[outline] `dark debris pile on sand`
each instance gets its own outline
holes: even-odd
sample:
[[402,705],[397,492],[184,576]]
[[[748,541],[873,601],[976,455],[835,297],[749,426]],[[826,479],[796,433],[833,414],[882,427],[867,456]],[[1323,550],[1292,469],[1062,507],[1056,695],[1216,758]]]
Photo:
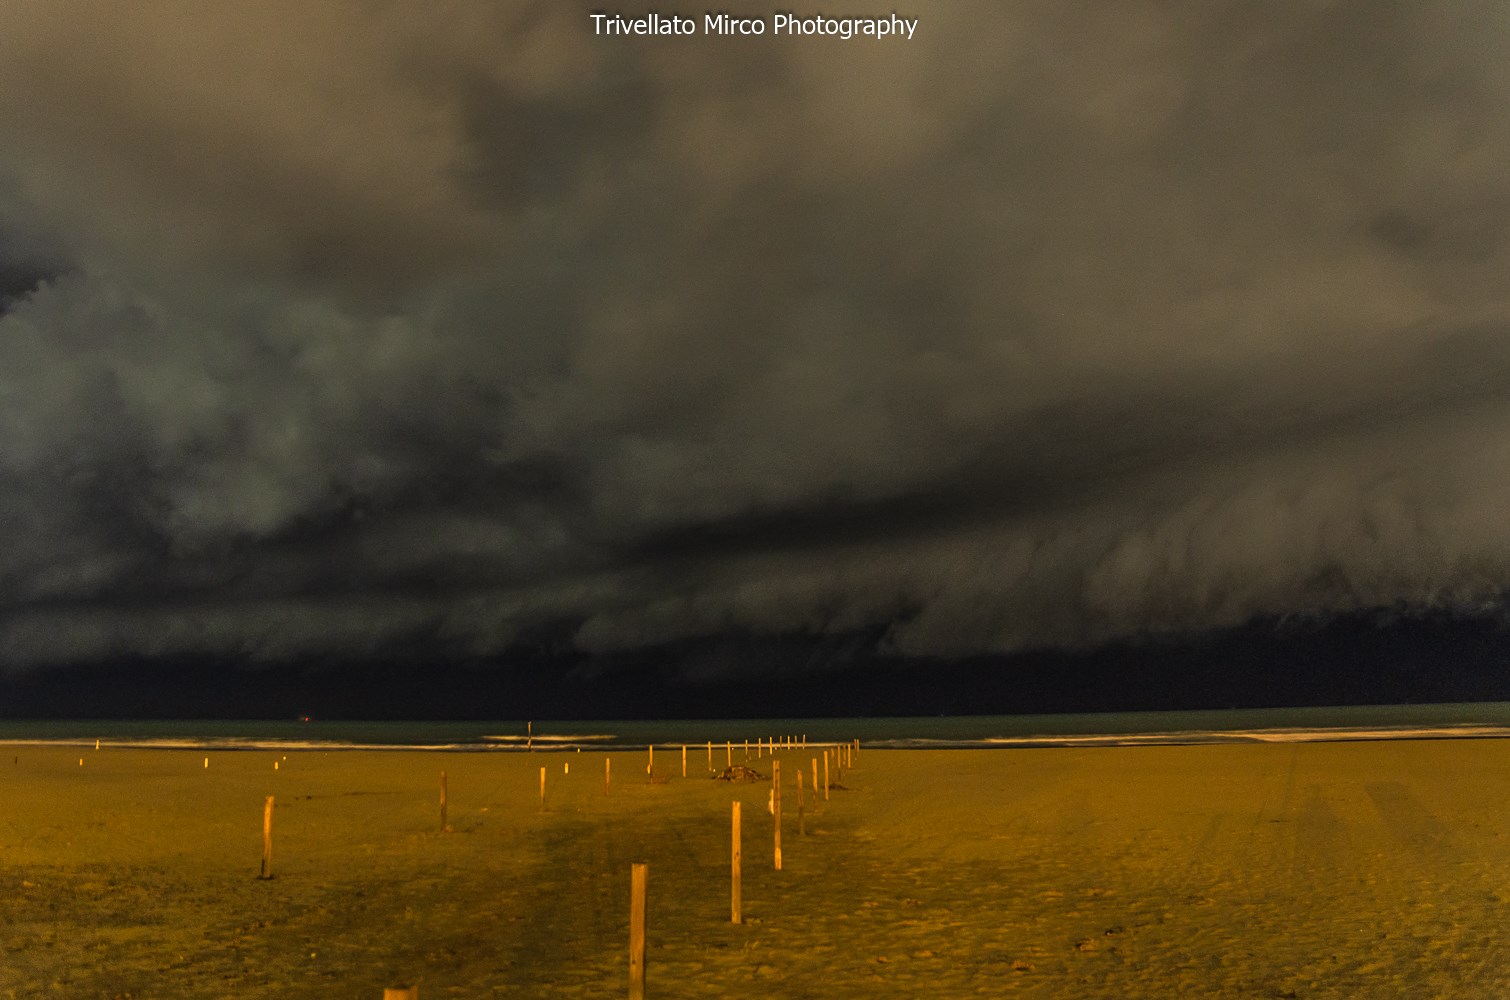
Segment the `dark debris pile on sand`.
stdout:
[[731,781],[746,781],[750,782],[770,780],[768,775],[765,775],[754,769],[743,765],[732,765],[719,774],[714,775],[714,780]]

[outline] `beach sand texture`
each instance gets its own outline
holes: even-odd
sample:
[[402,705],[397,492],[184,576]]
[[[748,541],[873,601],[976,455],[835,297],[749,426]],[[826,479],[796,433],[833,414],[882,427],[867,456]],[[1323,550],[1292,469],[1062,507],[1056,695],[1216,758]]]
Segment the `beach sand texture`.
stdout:
[[[656,754],[659,783],[646,782],[644,753],[614,752],[612,794],[603,796],[603,753],[272,752],[198,752],[13,746],[0,776],[0,998],[373,998],[387,986],[417,979],[421,997],[612,997],[626,995],[630,863],[649,866],[648,997],[1117,997],[1398,998],[1510,996],[1510,957],[1503,928],[1510,911],[1510,740],[1363,743],[972,751],[867,751],[799,838],[794,780],[784,786],[783,871],[772,871],[768,786],[709,781],[702,760],[681,779],[679,753]],[[729,923],[729,812],[742,800],[744,926]],[[271,881],[258,880],[264,795],[276,795]],[[440,771],[448,772],[450,834],[438,832]],[[782,752],[783,772],[809,766],[812,750]],[[539,811],[539,767],[547,767],[548,810]]]

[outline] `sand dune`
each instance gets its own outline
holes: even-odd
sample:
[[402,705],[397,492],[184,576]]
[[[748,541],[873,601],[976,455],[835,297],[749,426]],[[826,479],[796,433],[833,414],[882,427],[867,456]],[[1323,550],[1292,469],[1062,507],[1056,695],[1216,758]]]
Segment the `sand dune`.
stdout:
[[[0,775],[0,998],[375,998],[397,981],[419,979],[422,997],[603,997],[625,993],[630,863],[650,863],[649,996],[654,997],[1493,997],[1510,995],[1510,964],[1499,929],[1510,898],[1510,741],[1458,740],[934,752],[869,750],[799,838],[792,775],[814,752],[785,751],[783,871],[772,871],[767,786],[709,781],[696,753],[691,778],[681,779],[679,754],[657,754],[660,782],[646,781],[643,755],[614,754],[612,794],[603,796],[603,753],[476,754],[240,751],[205,754],[180,751],[11,747]],[[729,803],[744,802],[744,926],[728,923]],[[258,881],[263,795],[275,794],[273,880]],[[448,771],[450,834],[439,833],[438,773]],[[538,810],[539,767],[547,766],[548,810]]]

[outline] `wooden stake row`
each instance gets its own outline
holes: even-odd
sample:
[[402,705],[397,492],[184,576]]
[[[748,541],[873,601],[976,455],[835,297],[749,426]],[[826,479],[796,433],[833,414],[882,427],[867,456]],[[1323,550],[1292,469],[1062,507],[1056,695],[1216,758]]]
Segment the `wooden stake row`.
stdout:
[[[631,867],[630,951],[630,1000],[644,1000],[645,988],[648,864],[635,863]],[[735,800],[731,810],[731,923],[742,924],[742,855],[741,802]],[[782,870],[780,760],[772,760],[771,811],[773,815],[773,862],[776,870]],[[830,752],[834,755],[840,775],[847,761],[851,767],[859,748],[859,740],[824,751],[824,800],[828,801],[830,792]],[[267,795],[264,805],[261,879],[271,879],[271,837],[274,797]],[[808,809],[803,770],[799,767],[797,774],[797,797],[799,836],[805,836],[805,820]],[[384,989],[384,1000],[418,1000],[418,985],[400,985]],[[439,803],[442,832],[449,832],[447,774],[441,771]],[[812,757],[811,762],[813,809],[817,809],[818,757]],[[546,805],[546,767],[540,767],[540,808],[543,813]],[[604,794],[608,796],[611,786],[611,757],[605,757]],[[653,744],[647,747],[647,773],[653,774]],[[726,758],[732,764],[732,744],[726,742]],[[785,748],[806,745],[805,735],[799,743],[787,742]],[[706,748],[711,772],[712,744],[710,740]],[[778,747],[774,738],[768,745],[773,757]],[[686,746],[682,746],[685,776]],[[757,741],[757,755],[764,749]]]
[[[773,760],[772,810],[776,821],[774,859],[776,870],[781,869],[780,824],[780,761]],[[274,797],[268,796],[265,803],[264,822],[264,847],[261,878],[270,879],[271,829]],[[446,771],[440,773],[439,800],[440,824],[441,832],[452,832],[448,820],[448,784]],[[806,812],[802,773],[799,767],[797,779],[798,797],[799,834],[805,834],[805,818]],[[841,778],[846,756],[851,762],[860,742],[856,740],[832,751],[841,758],[838,765]],[[823,757],[823,793],[825,802],[830,799],[830,751],[825,751]],[[541,813],[546,810],[546,768],[542,766],[539,773],[539,800]],[[611,757],[605,757],[604,794],[609,795],[611,784]],[[817,758],[812,758],[812,787],[815,806],[818,783]],[[683,746],[683,777],[686,772],[686,746]],[[706,744],[711,768],[712,742]],[[732,758],[732,744],[726,744],[727,755]]]

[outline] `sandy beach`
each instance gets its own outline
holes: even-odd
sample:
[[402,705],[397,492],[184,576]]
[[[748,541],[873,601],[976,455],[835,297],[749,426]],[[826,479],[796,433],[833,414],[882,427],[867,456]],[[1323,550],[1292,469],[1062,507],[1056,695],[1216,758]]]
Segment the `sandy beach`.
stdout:
[[[0,998],[373,998],[397,982],[418,981],[421,997],[608,997],[625,995],[630,863],[649,863],[648,995],[652,997],[1490,997],[1510,995],[1510,960],[1501,929],[1510,901],[1510,741],[1485,739],[1316,744],[969,751],[866,751],[799,837],[794,776],[818,751],[784,751],[783,871],[772,870],[768,785],[709,781],[703,747],[691,749],[686,780],[676,750],[656,753],[657,782],[646,781],[644,754],[614,753],[612,793],[603,795],[604,753],[240,752],[204,752],[11,746],[0,770]],[[729,812],[737,797],[744,815],[744,925],[729,923]],[[264,795],[275,795],[273,880],[258,880]],[[439,832],[438,784],[447,771],[451,833]],[[547,767],[547,809],[539,810],[539,767]]]

